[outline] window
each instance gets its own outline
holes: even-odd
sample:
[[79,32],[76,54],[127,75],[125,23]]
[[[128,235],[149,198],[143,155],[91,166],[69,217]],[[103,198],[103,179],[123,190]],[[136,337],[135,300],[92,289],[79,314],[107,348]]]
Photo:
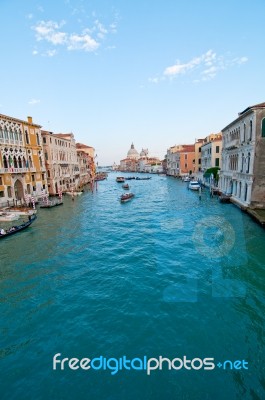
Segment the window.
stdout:
[[216,153],[219,153],[219,146],[216,146]]
[[262,135],[261,135],[264,139],[265,137],[265,117],[262,121]]
[[252,138],[252,134],[253,126],[252,121],[251,119],[250,124],[249,139],[251,142]]
[[250,158],[251,156],[249,151],[247,158],[246,163],[247,161],[247,168],[246,173],[249,173],[250,167]]
[[201,162],[201,158],[198,159],[198,163],[200,166]]
[[42,180],[45,180],[45,176],[46,175],[42,174]]
[[30,177],[32,178],[32,182],[36,181],[35,180],[35,178],[34,174]]
[[243,138],[243,142],[245,142],[246,138],[246,125],[244,124]]
[[44,153],[45,157],[45,160],[48,161],[48,153],[46,152]]
[[187,163],[185,163],[185,168],[187,168]]
[[27,130],[25,132],[26,144],[29,144],[29,138]]
[[218,167],[219,167],[219,158],[215,158],[215,166]]
[[4,197],[4,191],[0,191],[0,198],[3,197]]
[[185,160],[187,160],[187,154],[185,154]]
[[11,186],[7,186],[7,194],[9,198],[12,198],[12,193]]
[[244,200],[247,201],[248,187],[247,183],[246,185],[245,183],[245,193]]
[[40,144],[39,134],[37,132],[36,136],[37,140],[37,145],[41,145]]
[[201,152],[201,147],[199,147],[199,152]]
[[46,139],[47,138],[43,137],[43,143],[46,144]]
[[4,184],[3,183],[2,177],[0,177],[0,185]]

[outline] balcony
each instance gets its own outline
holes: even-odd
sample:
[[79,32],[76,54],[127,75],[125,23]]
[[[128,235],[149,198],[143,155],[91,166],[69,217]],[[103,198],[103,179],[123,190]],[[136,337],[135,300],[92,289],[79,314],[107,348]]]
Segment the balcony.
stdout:
[[12,167],[8,168],[0,168],[0,173],[24,173],[28,172],[28,169],[26,168],[15,168]]
[[225,144],[225,149],[234,149],[238,148],[240,144],[240,140],[239,139],[235,139],[230,141],[226,143]]

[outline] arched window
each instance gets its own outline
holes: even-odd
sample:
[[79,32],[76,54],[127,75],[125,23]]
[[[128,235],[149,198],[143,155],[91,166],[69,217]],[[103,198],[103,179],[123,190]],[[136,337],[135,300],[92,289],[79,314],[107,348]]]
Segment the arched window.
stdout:
[[3,158],[3,162],[4,168],[8,168],[8,163],[6,155],[4,155]]
[[12,159],[14,160],[13,163],[14,164],[14,168],[18,168],[17,158],[15,157]]
[[245,187],[245,191],[244,200],[247,201],[248,190],[248,186],[246,182]]
[[39,158],[39,163],[41,168],[43,166],[42,161],[42,159],[40,155]]
[[252,136],[253,124],[251,119],[250,123],[249,138],[250,142],[252,140]]
[[19,132],[19,140],[21,143],[22,145],[22,134],[20,130]]
[[264,139],[265,137],[265,117],[262,121],[262,135],[261,135]]
[[242,154],[241,167],[241,172],[243,172],[244,162],[244,153]]
[[26,161],[24,155],[22,161],[23,168],[26,168]]
[[243,137],[243,142],[247,141],[246,140],[246,124],[244,124]]
[[18,135],[18,133],[16,129],[15,128],[14,135],[15,141],[18,141],[19,140]]
[[27,130],[25,132],[26,144],[29,144],[29,138]]
[[3,142],[3,139],[4,137],[2,128],[0,126],[0,142]]
[[247,161],[247,168],[246,173],[249,173],[250,167],[250,158],[251,156],[249,151],[247,158],[246,163]]
[[239,193],[238,197],[241,198],[241,194],[242,184],[240,180],[239,187]]
[[14,135],[12,130],[10,130],[9,133],[9,137],[11,142],[15,141],[14,140]]
[[40,144],[39,134],[37,132],[36,136],[37,140],[37,145],[41,145]]
[[4,133],[5,141],[8,142],[9,140],[8,132],[6,127],[5,126]]
[[22,161],[20,155],[18,158],[18,167],[21,168],[22,168]]
[[31,156],[29,156],[29,168],[33,168],[33,165]]

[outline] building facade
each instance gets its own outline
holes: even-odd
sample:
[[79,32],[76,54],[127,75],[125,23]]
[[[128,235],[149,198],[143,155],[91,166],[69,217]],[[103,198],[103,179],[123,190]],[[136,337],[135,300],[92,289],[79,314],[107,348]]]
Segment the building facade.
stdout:
[[247,108],[238,114],[238,117],[222,130],[223,138],[222,163],[222,168],[220,174],[219,186],[222,193],[231,194],[231,200],[235,203],[243,208],[249,207],[254,208],[265,208],[265,112],[265,103],[261,103]]
[[204,172],[208,169],[213,167],[217,167],[219,168],[221,167],[222,157],[222,134],[220,133],[218,134],[212,134],[206,137],[204,140],[203,144],[201,146],[201,171]]
[[167,175],[174,176],[181,176],[194,173],[195,169],[195,145],[176,145],[171,147],[167,151]]
[[43,142],[43,147],[47,177],[49,194],[54,195],[58,194],[60,192],[65,192],[78,189],[80,180],[80,171],[77,159],[77,154],[74,136],[72,133],[68,134],[54,134],[51,132],[45,131],[41,131]]
[[32,117],[28,117],[27,121],[22,120],[0,114],[0,205],[11,204],[24,204],[29,202],[32,196],[36,202],[43,193],[47,194],[47,179],[42,147],[41,126],[33,123]]

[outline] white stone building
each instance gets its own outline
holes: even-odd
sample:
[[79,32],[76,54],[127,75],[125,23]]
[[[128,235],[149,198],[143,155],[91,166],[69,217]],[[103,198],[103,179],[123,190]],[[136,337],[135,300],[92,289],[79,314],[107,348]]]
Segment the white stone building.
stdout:
[[265,208],[265,103],[261,103],[247,108],[239,114],[237,118],[228,125],[222,130],[223,138],[222,163],[222,168],[220,174],[219,186],[222,193],[231,194],[231,201],[244,208],[249,207]]

